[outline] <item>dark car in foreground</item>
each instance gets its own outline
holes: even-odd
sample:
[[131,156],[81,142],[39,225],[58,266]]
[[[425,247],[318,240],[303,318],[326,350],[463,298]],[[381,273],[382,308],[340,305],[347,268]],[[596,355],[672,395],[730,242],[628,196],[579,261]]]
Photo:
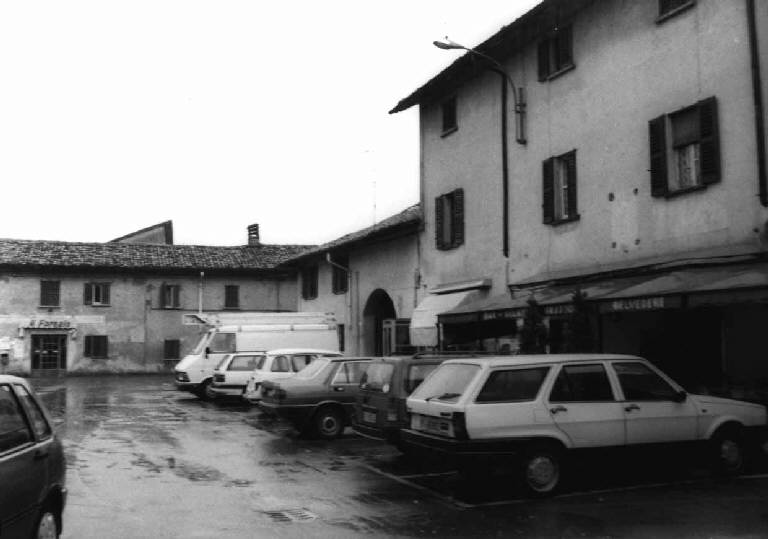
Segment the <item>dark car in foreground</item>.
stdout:
[[65,475],[65,464],[62,446],[53,429],[51,420],[27,381],[21,378],[0,374],[0,538],[54,538],[60,536],[62,529],[62,516],[66,500]]
[[262,382],[262,398],[258,406],[267,413],[278,416],[288,421],[303,434],[310,434],[326,439],[332,439],[341,435],[345,427],[349,424],[360,382],[371,358],[320,357],[289,379]]

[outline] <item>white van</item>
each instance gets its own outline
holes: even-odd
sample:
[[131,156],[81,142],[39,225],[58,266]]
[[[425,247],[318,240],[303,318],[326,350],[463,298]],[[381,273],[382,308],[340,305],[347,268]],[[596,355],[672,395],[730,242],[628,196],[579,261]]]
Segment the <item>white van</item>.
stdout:
[[177,389],[194,393],[201,398],[208,398],[208,388],[212,382],[213,371],[225,355],[243,351],[264,351],[287,347],[298,348],[311,348],[335,351],[339,349],[337,326],[334,316],[329,313],[244,313],[238,315],[237,323],[222,317],[220,319],[195,316],[201,325],[208,328],[192,352],[181,360],[175,367],[175,381]]
[[330,350],[303,348],[284,348],[262,352],[239,352],[225,356],[214,371],[212,384],[208,387],[208,396],[213,398],[228,397],[243,397],[249,400],[245,394],[246,385],[253,386],[254,379],[259,381],[255,384],[257,389],[262,380],[271,380],[287,378],[299,371],[319,357],[341,357],[343,353]]

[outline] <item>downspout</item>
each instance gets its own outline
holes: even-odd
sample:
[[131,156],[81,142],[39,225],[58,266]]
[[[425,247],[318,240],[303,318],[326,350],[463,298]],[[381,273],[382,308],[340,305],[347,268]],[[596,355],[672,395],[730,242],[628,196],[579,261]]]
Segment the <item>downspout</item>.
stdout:
[[768,206],[768,179],[766,173],[766,156],[764,110],[763,106],[761,77],[756,23],[755,4],[754,0],[746,0],[748,32],[750,51],[750,58],[755,120],[759,193],[760,201],[763,206]]
[[501,123],[502,179],[502,252],[504,257],[508,259],[509,253],[509,207],[508,203],[509,193],[508,164],[508,155],[507,102],[507,91],[508,75],[501,70],[494,68],[490,69],[500,75],[501,79]]

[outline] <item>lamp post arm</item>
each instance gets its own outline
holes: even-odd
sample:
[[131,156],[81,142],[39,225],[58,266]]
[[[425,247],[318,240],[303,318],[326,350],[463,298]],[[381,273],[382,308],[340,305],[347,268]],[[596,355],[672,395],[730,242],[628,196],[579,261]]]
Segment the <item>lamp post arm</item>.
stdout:
[[494,71],[503,76],[508,82],[512,90],[514,103],[516,107],[519,105],[517,89],[509,73],[498,60],[484,53],[471,48],[462,46],[463,49],[469,52],[487,60],[494,65]]

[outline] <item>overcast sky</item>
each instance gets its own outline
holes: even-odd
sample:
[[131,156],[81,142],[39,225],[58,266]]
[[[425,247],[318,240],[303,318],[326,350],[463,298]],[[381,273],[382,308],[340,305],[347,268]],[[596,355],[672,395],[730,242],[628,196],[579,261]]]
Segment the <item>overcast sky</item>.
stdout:
[[367,226],[418,202],[418,120],[416,108],[392,116],[387,113],[395,104],[452,62],[460,54],[435,48],[430,42],[445,36],[469,46],[476,45],[532,7],[539,0],[394,0],[376,2],[348,0],[261,2],[254,0],[4,0],[0,5],[0,173],[1,183],[0,238],[103,242],[158,222],[173,220],[176,244],[244,245],[247,224],[259,223],[264,243],[318,244]]

